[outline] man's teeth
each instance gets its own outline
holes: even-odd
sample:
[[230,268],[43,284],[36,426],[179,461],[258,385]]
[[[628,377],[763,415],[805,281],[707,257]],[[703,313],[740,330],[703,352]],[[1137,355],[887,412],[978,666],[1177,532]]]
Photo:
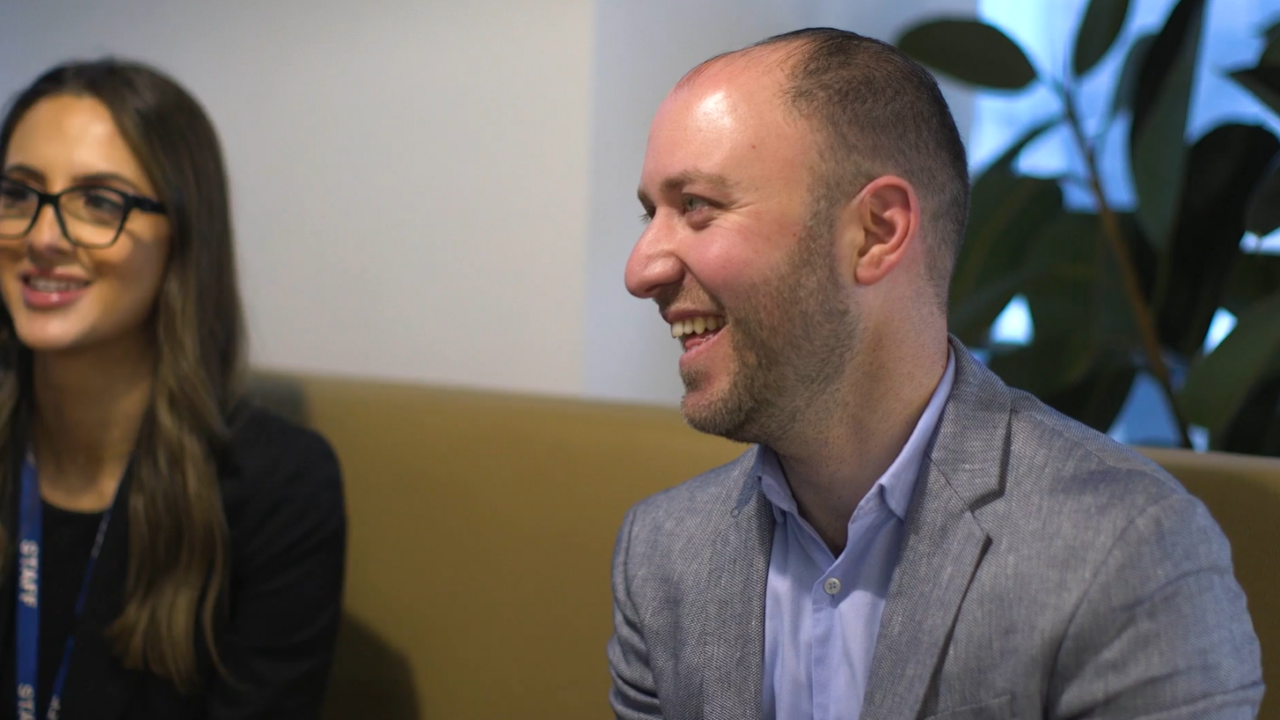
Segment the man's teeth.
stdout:
[[40,277],[31,277],[27,279],[27,285],[36,291],[49,293],[68,292],[80,289],[86,286],[87,282],[81,281]]
[[687,335],[698,334],[717,330],[725,325],[724,321],[716,317],[700,317],[676,322],[671,324],[672,338],[680,338]]

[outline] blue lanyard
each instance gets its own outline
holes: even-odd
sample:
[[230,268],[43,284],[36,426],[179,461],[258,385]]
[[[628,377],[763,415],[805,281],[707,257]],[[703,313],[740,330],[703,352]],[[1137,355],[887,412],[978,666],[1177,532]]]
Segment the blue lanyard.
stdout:
[[[24,462],[21,474],[21,490],[19,506],[18,571],[16,617],[16,650],[17,720],[36,720],[39,638],[39,595],[42,531],[42,509],[37,472],[30,455]],[[92,574],[101,549],[113,508],[108,506],[101,520],[81,585],[75,609],[77,623],[83,611]],[[46,720],[57,720],[76,633],[74,626],[66,641],[63,654],[54,680]]]

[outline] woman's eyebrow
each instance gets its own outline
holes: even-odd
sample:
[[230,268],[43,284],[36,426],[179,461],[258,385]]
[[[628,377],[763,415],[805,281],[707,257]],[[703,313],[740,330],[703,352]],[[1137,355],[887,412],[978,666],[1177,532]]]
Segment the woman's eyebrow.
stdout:
[[137,184],[125,177],[115,173],[105,172],[76,175],[73,179],[73,185],[83,185],[110,184],[114,183],[121,184],[126,186],[136,193],[142,192]]

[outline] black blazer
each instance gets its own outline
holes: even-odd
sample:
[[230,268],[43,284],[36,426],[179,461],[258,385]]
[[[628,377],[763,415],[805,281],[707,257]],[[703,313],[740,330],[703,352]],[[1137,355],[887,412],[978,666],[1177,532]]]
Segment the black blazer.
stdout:
[[[122,611],[128,559],[128,514],[123,504],[130,478],[124,479],[91,583],[86,607],[79,627],[62,700],[61,720],[314,720],[318,715],[331,662],[339,620],[345,556],[346,522],[339,464],[328,443],[319,435],[264,410],[247,406],[232,423],[232,442],[219,467],[223,503],[230,532],[230,581],[222,596],[223,619],[216,636],[220,656],[231,677],[230,683],[215,673],[206,655],[200,659],[205,685],[199,692],[182,695],[169,683],[147,672],[125,670],[102,633]],[[0,649],[13,653],[15,564],[10,556],[0,590]],[[4,716],[13,714],[15,681],[12,660],[0,681],[0,700],[9,706]],[[11,538],[15,523],[10,510],[5,526]]]

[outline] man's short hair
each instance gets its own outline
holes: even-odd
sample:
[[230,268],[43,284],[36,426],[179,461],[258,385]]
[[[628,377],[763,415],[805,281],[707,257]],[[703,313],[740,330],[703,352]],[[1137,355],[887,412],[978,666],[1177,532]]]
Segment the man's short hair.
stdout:
[[787,56],[785,98],[793,110],[819,132],[821,184],[815,189],[833,202],[845,202],[874,178],[890,173],[910,181],[919,196],[928,257],[927,273],[945,309],[952,270],[964,235],[969,203],[969,182],[965,149],[945,99],[931,74],[892,45],[851,32],[828,28],[811,28],[774,36],[751,47],[758,48],[792,44],[796,52]]

